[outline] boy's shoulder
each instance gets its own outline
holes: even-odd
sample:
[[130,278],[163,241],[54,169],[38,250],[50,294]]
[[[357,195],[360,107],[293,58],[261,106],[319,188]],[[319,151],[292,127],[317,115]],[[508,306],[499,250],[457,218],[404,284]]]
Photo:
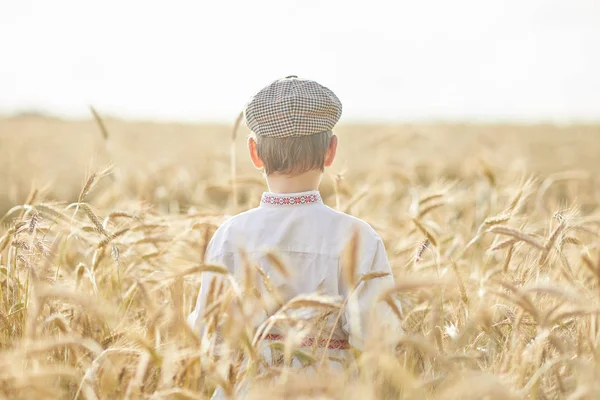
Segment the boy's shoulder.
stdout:
[[[316,207],[311,210],[322,225],[330,229],[349,234],[357,230],[362,240],[376,242],[381,240],[380,236],[369,223],[359,218],[343,212],[334,209],[324,204],[323,207]],[[267,209],[261,207],[257,207],[226,218],[222,225],[215,231],[215,236],[220,236],[224,238],[241,230],[250,229],[255,231],[257,222],[262,219]]]
[[372,226],[367,222],[355,216],[334,209],[329,207],[326,207],[338,220],[346,229],[356,229],[360,234],[369,238],[374,239],[381,240],[378,234]]

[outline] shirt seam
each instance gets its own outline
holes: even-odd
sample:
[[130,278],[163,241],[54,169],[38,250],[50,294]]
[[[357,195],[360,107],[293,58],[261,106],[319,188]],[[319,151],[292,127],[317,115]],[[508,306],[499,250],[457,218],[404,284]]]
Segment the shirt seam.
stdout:
[[[316,255],[329,256],[335,258],[339,260],[340,256],[335,254],[329,253],[318,252],[306,251],[284,250],[278,250],[282,253],[303,254],[311,254]],[[240,252],[221,251],[211,257],[215,258],[226,255],[234,255]],[[245,254],[252,254],[261,253],[266,254],[269,250],[255,250],[253,251],[246,251]]]

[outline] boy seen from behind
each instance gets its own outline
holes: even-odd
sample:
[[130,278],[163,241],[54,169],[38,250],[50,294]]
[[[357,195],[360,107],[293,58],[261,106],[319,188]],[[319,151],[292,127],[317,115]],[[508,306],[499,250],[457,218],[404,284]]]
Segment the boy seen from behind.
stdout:
[[[342,115],[342,104],[332,91],[316,82],[291,76],[276,81],[259,91],[249,102],[244,111],[246,122],[253,135],[248,139],[248,149],[253,165],[264,172],[268,188],[257,207],[230,218],[215,233],[207,249],[205,263],[224,265],[235,278],[243,276],[244,264],[257,265],[267,273],[276,289],[287,301],[296,296],[314,293],[344,299],[352,295],[336,325],[335,318],[330,319],[330,326],[317,337],[317,331],[306,336],[300,347],[316,347],[338,359],[347,359],[352,348],[362,349],[371,330],[382,327],[366,323],[374,313],[384,322],[392,323],[389,307],[378,300],[382,291],[394,285],[394,279],[382,240],[366,222],[333,209],[324,204],[318,189],[325,169],[331,166],[335,158],[338,141],[332,130]],[[202,277],[201,287],[195,308],[187,321],[197,333],[202,334],[210,284],[215,275],[206,271]],[[344,252],[353,240],[353,232],[357,248],[354,268],[358,277],[370,274],[376,278],[363,281],[355,291],[344,278]],[[285,340],[287,331],[275,327],[262,335],[266,341]],[[268,255],[273,251],[290,273],[289,277],[281,276]],[[261,322],[270,314],[268,309],[262,317],[256,323]],[[269,295],[261,285],[261,295]]]

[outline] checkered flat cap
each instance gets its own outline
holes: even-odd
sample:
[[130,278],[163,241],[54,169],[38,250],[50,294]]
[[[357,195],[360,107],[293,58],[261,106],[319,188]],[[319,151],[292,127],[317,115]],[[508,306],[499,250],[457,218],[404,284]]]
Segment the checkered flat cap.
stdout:
[[335,94],[329,89],[314,81],[301,79],[295,76],[289,76],[273,82],[253,96],[244,109],[246,123],[250,130],[259,136],[281,138],[311,135],[331,130],[340,119],[342,112],[342,104]]

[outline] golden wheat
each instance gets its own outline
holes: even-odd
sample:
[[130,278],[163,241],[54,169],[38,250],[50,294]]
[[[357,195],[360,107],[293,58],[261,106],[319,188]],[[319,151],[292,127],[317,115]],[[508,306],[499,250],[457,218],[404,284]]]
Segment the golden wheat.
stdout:
[[[555,171],[556,157],[526,152],[527,143],[560,142],[556,127],[537,127],[528,137],[490,126],[487,138],[499,148],[498,156],[477,154],[469,135],[457,140],[460,128],[421,128],[432,136],[420,160],[409,147],[421,144],[402,139],[408,149],[398,148],[396,137],[384,128],[374,134],[382,142],[373,150],[365,151],[364,127],[342,127],[340,157],[351,162],[323,178],[322,195],[327,204],[365,219],[379,230],[388,252],[397,284],[378,297],[405,330],[399,337],[376,331],[341,373],[331,370],[322,349],[299,346],[312,333],[330,343],[334,338],[324,321],[340,324],[345,307],[354,307],[345,300],[312,293],[289,298],[274,283],[297,278],[274,250],[263,254],[275,276],[246,260],[241,283],[222,266],[203,263],[210,235],[227,216],[257,204],[265,184],[248,169],[237,130],[214,128],[223,138],[218,149],[208,148],[213,139],[196,138],[202,153],[175,157],[173,162],[140,162],[120,148],[126,125],[104,120],[92,109],[95,122],[78,125],[110,148],[115,167],[90,171],[82,186],[83,169],[73,180],[83,187],[31,187],[5,205],[0,224],[0,398],[30,399],[41,398],[97,399],[120,398],[175,399],[208,398],[217,386],[234,396],[245,393],[248,398],[560,399],[600,397],[598,346],[600,339],[600,260],[597,187],[590,173],[596,162],[595,142],[586,142],[590,127],[573,128],[573,136],[582,141],[575,154],[565,154],[574,164]],[[208,327],[198,338],[184,320],[195,304],[202,271],[218,276],[209,285],[210,306],[203,315]],[[358,239],[350,232],[340,274],[356,291],[383,274],[357,275]],[[473,156],[454,159],[445,147],[462,140]],[[283,341],[267,344],[262,335],[274,326],[285,333]],[[529,157],[529,172],[509,165],[515,152]],[[160,147],[168,141],[150,126],[145,126]],[[62,127],[63,122],[29,122],[35,127]],[[305,366],[300,374],[291,367],[292,359]],[[267,359],[260,350],[270,344],[273,356]],[[10,130],[23,125],[4,121]],[[199,133],[190,130],[185,142]],[[23,181],[32,178],[23,170]]]

